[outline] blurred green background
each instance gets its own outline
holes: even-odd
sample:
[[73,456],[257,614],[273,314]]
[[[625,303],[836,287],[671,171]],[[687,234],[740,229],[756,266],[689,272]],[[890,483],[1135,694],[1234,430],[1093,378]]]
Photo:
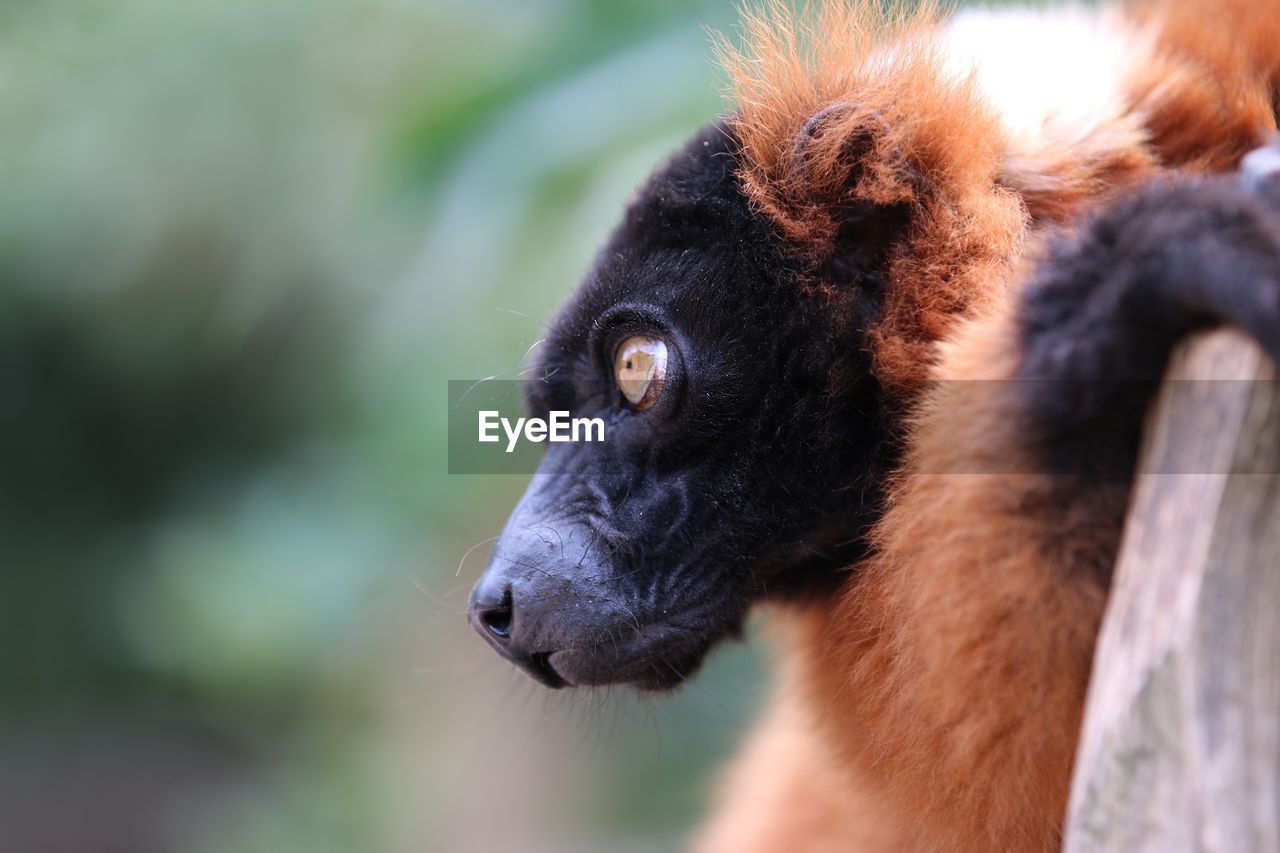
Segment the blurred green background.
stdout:
[[547,694],[500,661],[466,626],[464,602],[524,478],[445,474],[446,380],[513,372],[554,308],[570,291],[634,185],[686,134],[724,109],[705,27],[733,27],[728,0],[0,0],[0,850],[28,852],[637,851],[673,849],[703,809],[715,767],[732,749],[760,692],[761,669],[746,645],[719,651],[702,678],[673,698],[640,699],[625,693]]

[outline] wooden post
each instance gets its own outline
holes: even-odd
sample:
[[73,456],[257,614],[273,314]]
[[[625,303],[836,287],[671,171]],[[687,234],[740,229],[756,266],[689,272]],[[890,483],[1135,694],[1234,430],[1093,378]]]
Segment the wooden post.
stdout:
[[[1095,658],[1069,809],[1065,850],[1078,851],[1280,851],[1280,475],[1280,386],[1274,365],[1249,341],[1235,332],[1217,332],[1190,342],[1178,351],[1150,422],[1116,575]],[[1274,381],[1179,381],[1209,379]]]

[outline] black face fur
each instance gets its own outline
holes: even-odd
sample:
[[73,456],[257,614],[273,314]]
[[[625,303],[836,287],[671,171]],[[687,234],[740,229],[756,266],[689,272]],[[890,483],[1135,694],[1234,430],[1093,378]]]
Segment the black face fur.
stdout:
[[[862,537],[879,508],[878,482],[890,455],[880,391],[871,377],[862,333],[874,319],[879,287],[873,270],[853,271],[852,283],[838,289],[813,286],[814,264],[790,257],[765,218],[750,208],[735,174],[736,142],[725,125],[703,130],[643,187],[542,346],[527,392],[531,413],[544,418],[550,409],[606,419],[606,442],[553,444],[495,546],[491,562],[472,594],[471,621],[494,648],[548,686],[630,683],[650,690],[673,687],[692,672],[715,641],[737,632],[751,603],[764,597],[799,596],[831,587],[863,549]],[[663,339],[670,353],[667,380],[657,404],[643,412],[629,409],[613,381],[612,354],[621,339],[637,333]]]

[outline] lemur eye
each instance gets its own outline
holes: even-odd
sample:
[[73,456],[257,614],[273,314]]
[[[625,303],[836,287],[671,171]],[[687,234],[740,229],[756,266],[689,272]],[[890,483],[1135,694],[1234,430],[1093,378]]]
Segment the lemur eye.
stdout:
[[643,336],[633,336],[622,341],[615,352],[614,363],[615,380],[620,391],[633,408],[639,411],[647,410],[659,399],[666,376],[667,358],[667,345],[660,339]]

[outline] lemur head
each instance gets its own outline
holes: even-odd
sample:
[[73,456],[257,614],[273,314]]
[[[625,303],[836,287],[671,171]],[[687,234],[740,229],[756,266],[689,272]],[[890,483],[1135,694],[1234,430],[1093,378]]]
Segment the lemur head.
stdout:
[[[866,548],[866,533],[880,511],[880,483],[896,452],[894,423],[923,369],[923,347],[938,336],[942,315],[962,311],[966,289],[1014,239],[1021,209],[994,189],[994,158],[981,159],[984,124],[973,119],[897,121],[895,112],[934,95],[914,84],[898,98],[883,87],[863,86],[858,101],[844,84],[757,106],[700,132],[644,185],[537,353],[526,396],[534,416],[560,411],[606,420],[606,442],[552,444],[493,549],[491,562],[471,595],[471,622],[498,652],[548,686],[628,683],[651,689],[671,688],[689,675],[716,641],[737,632],[751,603],[766,598],[827,594]],[[921,141],[943,134],[965,150]],[[968,236],[977,221],[992,233]]]
[[813,590],[855,559],[876,504],[875,483],[887,453],[884,401],[861,339],[878,314],[886,237],[906,215],[897,207],[857,211],[869,240],[838,260],[846,286],[834,291],[811,284],[812,261],[790,253],[770,223],[750,205],[737,173],[738,142],[729,127],[717,124],[701,133],[645,184],[575,295],[553,323],[527,386],[527,404],[536,416],[557,409],[606,420],[606,442],[553,444],[493,549],[491,562],[472,595],[472,622],[497,650],[549,686],[627,682],[650,688],[670,687],[689,674],[715,640],[736,632],[750,604],[761,597]]

